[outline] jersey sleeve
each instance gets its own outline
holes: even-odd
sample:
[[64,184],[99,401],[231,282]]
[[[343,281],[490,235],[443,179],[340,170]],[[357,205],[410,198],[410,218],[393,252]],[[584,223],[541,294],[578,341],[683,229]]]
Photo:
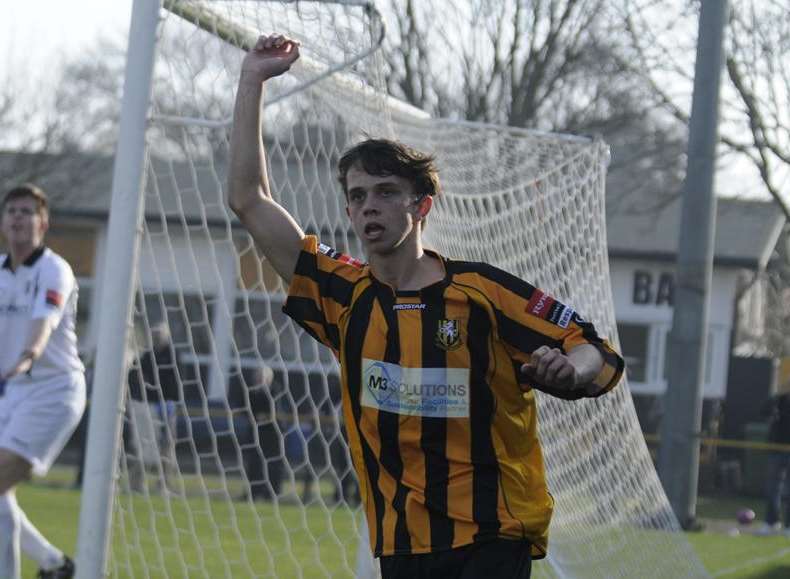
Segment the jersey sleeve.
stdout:
[[317,340],[330,348],[337,354],[340,349],[339,321],[343,313],[350,305],[355,281],[362,275],[362,263],[319,243],[315,236],[309,235],[304,238],[302,250],[298,258],[294,274],[289,288],[288,295],[283,311]]
[[72,305],[72,297],[76,290],[76,281],[70,268],[66,263],[52,262],[43,267],[38,281],[32,309],[32,319],[47,319],[53,329],[59,324],[67,307]]
[[[601,395],[609,391],[619,383],[625,368],[624,360],[606,339],[599,336],[593,324],[585,320],[570,306],[564,304],[549,294],[518,278],[497,269],[491,279],[483,279],[483,289],[495,305],[500,336],[520,376],[520,366],[530,360],[531,353],[543,345],[560,349],[566,354],[575,347],[588,343],[598,349],[604,361],[603,369],[593,381],[599,388],[593,396]],[[551,388],[538,384],[530,384],[536,388],[558,397],[568,399],[575,399],[588,396],[583,388],[569,391]]]

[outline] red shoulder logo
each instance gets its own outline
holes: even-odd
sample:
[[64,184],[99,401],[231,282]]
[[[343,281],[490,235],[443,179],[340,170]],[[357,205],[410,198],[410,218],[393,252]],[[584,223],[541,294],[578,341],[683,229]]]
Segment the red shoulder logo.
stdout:
[[46,290],[45,300],[46,304],[57,308],[61,308],[63,303],[63,298],[62,294],[54,290]]
[[555,299],[538,289],[535,289],[526,307],[527,312],[543,319],[548,319],[552,306],[555,302]]
[[[563,328],[567,328],[576,314],[575,310],[550,296],[538,289],[535,289],[525,309],[527,313],[531,314]],[[577,316],[578,320],[582,319]]]
[[364,267],[364,263],[361,261],[348,255],[335,250],[321,242],[318,246],[318,252],[336,260],[356,268],[360,268]]

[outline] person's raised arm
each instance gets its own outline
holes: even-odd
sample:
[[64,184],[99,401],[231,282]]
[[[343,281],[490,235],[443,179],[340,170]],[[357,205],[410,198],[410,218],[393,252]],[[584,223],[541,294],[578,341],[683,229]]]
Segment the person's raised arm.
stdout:
[[287,282],[291,281],[305,234],[289,213],[272,199],[269,186],[263,142],[261,113],[264,95],[264,84],[268,79],[284,74],[299,57],[299,47],[297,43],[282,36],[260,36],[255,46],[244,58],[235,103],[230,149],[228,203],[276,271]]

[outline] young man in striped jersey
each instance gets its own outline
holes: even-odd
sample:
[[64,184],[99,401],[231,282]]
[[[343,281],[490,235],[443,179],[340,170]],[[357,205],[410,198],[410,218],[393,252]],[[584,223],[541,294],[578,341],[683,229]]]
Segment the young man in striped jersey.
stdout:
[[84,366],[78,356],[75,328],[78,286],[68,262],[43,245],[48,225],[48,203],[45,194],[34,185],[22,185],[9,191],[0,203],[0,227],[8,249],[8,254],[0,254],[0,578],[18,579],[20,575],[20,551],[36,560],[40,568],[38,578],[67,579],[74,575],[73,562],[43,537],[18,506],[15,496],[15,486],[33,474],[45,475],[77,426],[85,406]]
[[299,55],[299,45],[281,36],[262,37],[244,60],[236,99],[229,179],[229,203],[279,274],[291,284],[284,311],[318,340],[332,349],[340,361],[344,417],[370,530],[371,543],[385,578],[529,578],[532,559],[545,556],[553,501],[548,492],[537,433],[535,387],[567,399],[601,395],[617,385],[624,368],[622,359],[574,310],[514,276],[486,264],[451,260],[422,247],[421,231],[440,187],[432,158],[387,140],[367,140],[348,151],[338,163],[350,220],[368,255],[367,265],[341,254],[304,234],[290,215],[271,199],[262,144],[260,111],[265,81],[286,72]]

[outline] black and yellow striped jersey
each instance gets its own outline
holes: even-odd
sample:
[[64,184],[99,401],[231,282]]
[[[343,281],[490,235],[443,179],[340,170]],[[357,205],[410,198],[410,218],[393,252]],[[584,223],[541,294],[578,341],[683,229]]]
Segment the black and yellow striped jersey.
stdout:
[[[605,393],[617,384],[625,368],[621,356],[570,308],[516,277],[487,264],[452,260],[428,252],[442,261],[446,274],[443,280],[418,291],[397,291],[375,279],[369,267],[318,242],[314,236],[306,236],[283,310],[318,340],[332,349],[340,362],[344,413],[351,451],[360,482],[375,556],[439,551],[497,537],[529,539],[535,559],[545,556],[553,500],[547,489],[543,459],[537,435],[537,411],[534,390],[520,390],[520,367],[541,344],[568,350],[585,342],[597,346],[606,362],[596,382]],[[570,398],[583,397],[582,391],[555,394]]]

